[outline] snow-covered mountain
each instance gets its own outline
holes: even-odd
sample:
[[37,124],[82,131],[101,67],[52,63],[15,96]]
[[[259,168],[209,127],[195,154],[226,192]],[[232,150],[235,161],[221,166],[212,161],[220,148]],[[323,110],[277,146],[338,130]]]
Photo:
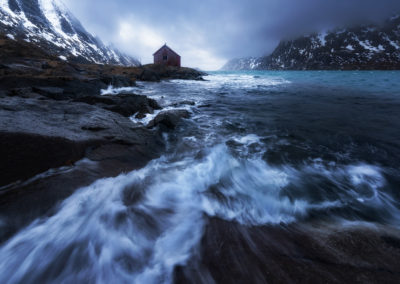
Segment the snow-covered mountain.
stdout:
[[223,70],[254,70],[258,69],[258,68],[261,63],[257,57],[247,57],[245,58],[240,58],[231,60],[226,63],[222,69]]
[[13,39],[23,40],[34,43],[53,55],[57,55],[62,59],[76,62],[125,65],[139,65],[138,60],[123,54],[111,47],[107,47],[97,38],[88,33],[77,19],[72,14],[60,0],[0,0],[0,32]]
[[330,32],[324,32],[301,37],[294,40],[281,41],[277,48],[270,55],[258,58],[235,59],[228,62],[223,68],[223,70],[310,70],[357,69],[400,69],[400,16],[393,16],[381,25],[369,25],[335,30]]

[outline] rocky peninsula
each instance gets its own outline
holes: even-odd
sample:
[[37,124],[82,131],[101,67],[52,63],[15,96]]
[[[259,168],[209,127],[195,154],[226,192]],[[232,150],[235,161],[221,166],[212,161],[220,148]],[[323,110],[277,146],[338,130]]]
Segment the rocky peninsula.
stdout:
[[[48,214],[57,203],[72,194],[75,189],[89,184],[100,178],[115,176],[143,166],[150,160],[160,155],[164,147],[161,133],[175,127],[181,117],[188,117],[187,112],[162,112],[146,127],[136,127],[129,118],[134,114],[143,115],[162,108],[155,100],[129,92],[117,95],[100,93],[111,86],[115,88],[136,86],[136,81],[158,81],[168,79],[181,79],[202,80],[204,73],[188,68],[178,68],[150,65],[135,67],[71,63],[50,55],[33,44],[23,41],[16,41],[1,35],[0,40],[0,148],[1,157],[0,170],[0,216],[6,213],[9,218],[0,235],[1,242],[21,227],[41,215]],[[40,174],[40,181],[35,181]]]

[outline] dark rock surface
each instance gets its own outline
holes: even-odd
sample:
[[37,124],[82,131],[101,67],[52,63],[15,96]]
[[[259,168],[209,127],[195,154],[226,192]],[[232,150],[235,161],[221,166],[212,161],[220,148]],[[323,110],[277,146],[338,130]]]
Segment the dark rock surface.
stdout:
[[[165,147],[158,129],[151,130],[135,127],[128,117],[123,116],[119,107],[124,99],[131,102],[124,111],[135,113],[145,108],[157,107],[156,102],[147,103],[147,98],[143,96],[121,97],[95,97],[93,101],[81,102],[64,99],[58,101],[34,92],[30,88],[18,90],[14,96],[2,95],[0,101],[0,216],[7,216],[7,222],[0,233],[0,242],[6,239],[34,219],[45,214],[50,214],[52,208],[79,188],[89,184],[100,178],[115,176],[144,166],[149,161],[159,156]],[[111,111],[106,108],[117,108]]]
[[157,65],[153,64],[149,64],[141,67],[143,69],[142,73],[138,76],[138,80],[149,81],[158,81],[164,79],[172,79],[195,80],[203,80],[203,76],[208,75],[204,72],[189,68],[181,67],[181,68],[169,66]]
[[73,101],[80,102],[84,102],[93,105],[99,106],[103,108],[120,114],[126,117],[129,117],[136,113],[152,113],[156,110],[162,109],[161,108],[158,103],[154,100],[142,95],[138,95],[132,93],[132,94],[107,95],[99,96],[88,96],[77,99]]
[[306,226],[298,225],[267,226],[253,227],[225,221],[211,217],[201,243],[200,254],[190,260],[187,266],[175,268],[175,283],[398,283],[400,279],[400,270],[398,264],[400,253],[399,245],[400,241],[398,229],[384,227],[380,228],[372,228],[352,226],[347,228],[339,224]]
[[147,126],[148,128],[152,128],[156,126],[161,124],[169,129],[174,129],[178,124],[182,118],[188,118],[190,117],[190,113],[186,110],[181,110],[177,109],[179,110],[174,110],[162,111],[151,121],[149,122]]
[[[132,102],[125,107],[121,107],[123,98],[112,97],[108,103],[100,106],[81,102],[77,102],[54,100],[38,95],[37,98],[6,97],[0,99],[0,117],[1,153],[2,153],[0,186],[10,183],[19,179],[24,179],[52,168],[70,164],[82,158],[88,149],[97,147],[101,145],[113,143],[127,145],[139,145],[144,143],[143,133],[138,133],[129,118],[119,115],[124,112],[128,116],[145,108],[151,108],[146,102],[146,96],[133,96],[126,100]],[[99,97],[100,101],[108,98]]]
[[28,133],[14,132],[0,132],[0,154],[1,158],[0,169],[1,174],[0,179],[0,187],[19,180],[24,180],[29,178],[36,174],[44,172],[51,168],[53,168],[70,165],[82,158],[84,156],[86,148],[92,146],[96,146],[96,141],[73,141],[62,137],[46,136]]

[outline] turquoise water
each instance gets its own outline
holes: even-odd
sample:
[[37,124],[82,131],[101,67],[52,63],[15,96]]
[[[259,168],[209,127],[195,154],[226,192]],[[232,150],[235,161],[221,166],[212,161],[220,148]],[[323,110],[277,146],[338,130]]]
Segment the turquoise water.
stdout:
[[235,72],[229,71],[216,71],[208,73],[214,75],[224,75],[228,76],[235,75],[241,75],[256,76],[272,78],[283,78],[291,82],[316,87],[331,87],[335,89],[345,88],[349,90],[355,90],[364,91],[368,93],[379,93],[400,94],[400,71],[239,71]]

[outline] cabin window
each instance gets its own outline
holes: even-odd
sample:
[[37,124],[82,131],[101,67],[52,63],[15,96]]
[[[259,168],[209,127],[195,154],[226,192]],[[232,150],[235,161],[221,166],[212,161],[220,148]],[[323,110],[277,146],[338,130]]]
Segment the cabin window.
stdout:
[[167,59],[167,55],[165,55],[164,57],[163,55],[163,60],[166,61]]

